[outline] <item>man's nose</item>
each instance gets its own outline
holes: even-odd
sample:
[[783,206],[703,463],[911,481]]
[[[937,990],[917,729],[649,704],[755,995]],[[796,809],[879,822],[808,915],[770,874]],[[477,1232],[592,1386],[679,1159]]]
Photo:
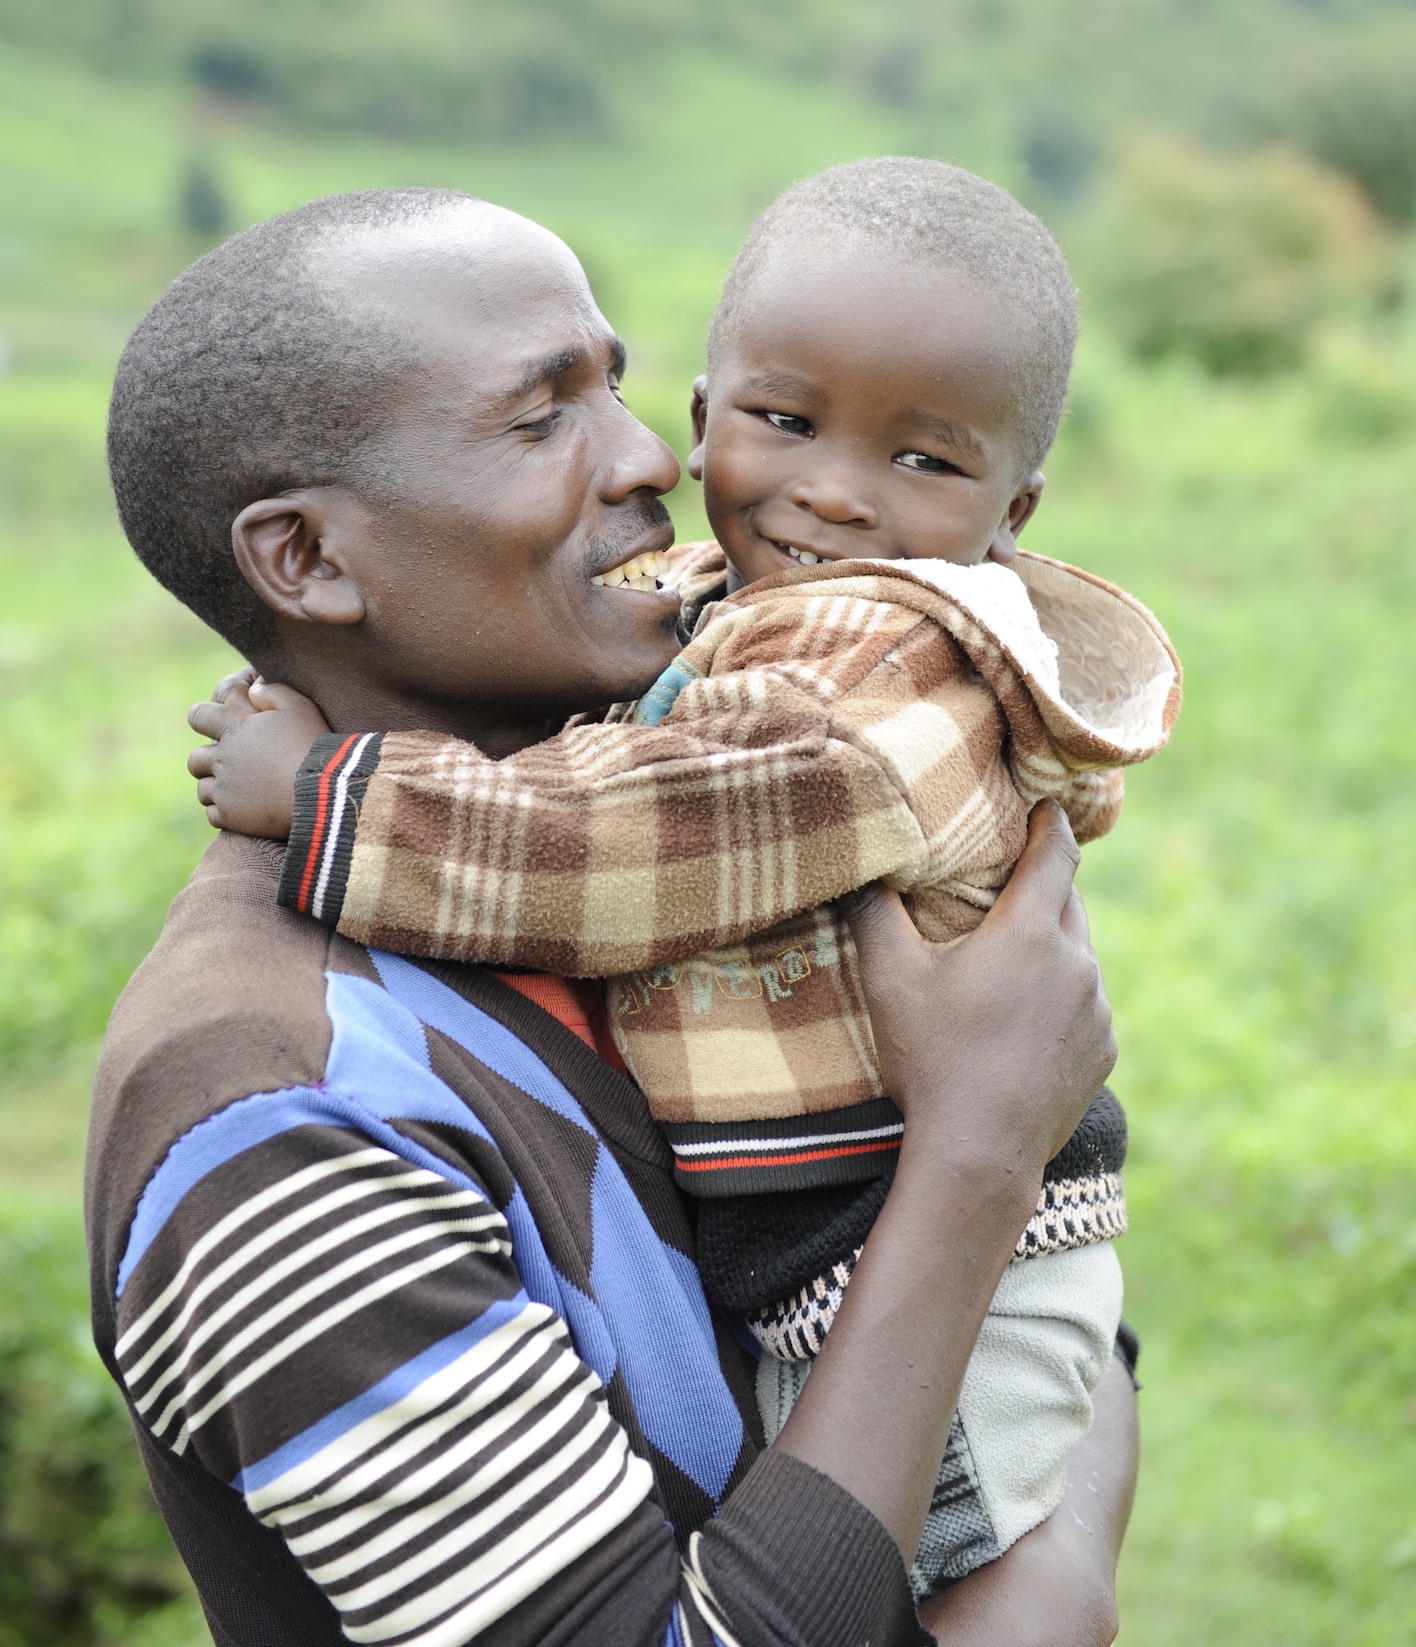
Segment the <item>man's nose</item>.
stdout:
[[614,443],[613,455],[604,472],[603,495],[607,501],[618,501],[639,490],[648,490],[659,496],[670,491],[679,483],[682,468],[671,447],[621,405],[620,414],[606,432],[606,438]]
[[866,488],[851,465],[826,463],[798,477],[788,488],[788,496],[795,505],[833,524],[848,524],[872,527],[877,524],[877,512]]

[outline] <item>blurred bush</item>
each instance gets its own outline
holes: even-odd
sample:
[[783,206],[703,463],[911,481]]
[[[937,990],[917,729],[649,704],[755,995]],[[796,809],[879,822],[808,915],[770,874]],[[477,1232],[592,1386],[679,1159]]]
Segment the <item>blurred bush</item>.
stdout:
[[186,1582],[148,1491],[123,1403],[91,1346],[81,1240],[77,1231],[40,1225],[0,1230],[0,1647],[99,1647],[132,1641],[135,1625],[181,1596]]
[[1389,241],[1364,195],[1349,181],[1289,148],[1275,146],[1233,157],[1217,157],[1187,143],[1157,140],[1131,150],[1112,179],[1094,228],[1090,254],[1099,304],[1127,345],[1142,358],[1187,354],[1212,373],[1261,375],[1298,364],[1318,323],[1369,303],[1384,287],[1392,263]]
[[1028,110],[1020,131],[1020,161],[1029,178],[1044,194],[1059,202],[1070,202],[1084,195],[1094,180],[1103,149],[1092,127],[1067,105],[1046,100]]
[[1315,352],[1308,380],[1313,405],[1312,424],[1316,434],[1361,445],[1389,442],[1416,429],[1416,386],[1407,361],[1369,343],[1351,336],[1337,335],[1324,340]]
[[1416,220],[1416,64],[1407,53],[1394,53],[1382,59],[1366,58],[1343,61],[1295,80],[1259,113],[1256,123],[1267,135],[1288,141],[1328,167],[1346,174],[1361,186],[1379,212],[1392,224],[1403,228]]

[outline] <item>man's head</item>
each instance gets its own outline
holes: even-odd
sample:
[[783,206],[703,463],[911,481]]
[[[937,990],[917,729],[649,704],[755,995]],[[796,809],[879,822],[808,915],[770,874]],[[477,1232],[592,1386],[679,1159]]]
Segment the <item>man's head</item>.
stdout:
[[1061,253],[1042,224],[1005,191],[955,167],[924,159],[884,158],[838,166],[788,189],[757,221],[728,276],[709,334],[708,373],[695,399],[696,449],[689,468],[704,479],[709,521],[741,576],[749,580],[818,558],[934,556],[962,562],[1012,558],[1014,537],[1036,507],[1042,483],[1037,471],[1061,418],[1077,327],[1076,299]]
[[399,189],[330,197],[255,227],[210,253],[169,287],[135,331],[118,369],[110,417],[110,463],[122,521],[136,551],[160,581],[257,662],[312,694],[333,720],[467,729],[478,724],[549,718],[641,690],[673,653],[674,596],[591,584],[591,578],[642,553],[666,549],[672,529],[658,496],[678,479],[674,456],[624,409],[617,392],[623,350],[596,307],[574,255],[550,233],[514,214],[449,190]]

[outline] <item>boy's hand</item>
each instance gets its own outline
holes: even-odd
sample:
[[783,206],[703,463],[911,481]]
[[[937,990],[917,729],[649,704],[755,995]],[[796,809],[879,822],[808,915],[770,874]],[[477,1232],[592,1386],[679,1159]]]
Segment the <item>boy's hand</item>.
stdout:
[[193,730],[216,741],[191,752],[187,770],[198,779],[197,794],[213,827],[275,839],[287,839],[291,830],[295,776],[315,739],[331,730],[314,703],[289,687],[266,683],[250,667],[222,680],[211,700],[194,705],[187,716]]

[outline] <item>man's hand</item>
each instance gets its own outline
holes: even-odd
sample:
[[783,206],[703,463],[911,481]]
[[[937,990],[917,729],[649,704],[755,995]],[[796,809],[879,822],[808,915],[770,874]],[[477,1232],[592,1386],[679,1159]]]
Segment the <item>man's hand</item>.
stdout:
[[331,730],[314,703],[289,687],[266,683],[249,667],[220,681],[211,700],[194,705],[187,716],[193,730],[215,741],[190,753],[187,770],[198,779],[197,794],[213,827],[275,839],[288,839],[292,823],[294,779],[315,738]]
[[919,935],[897,895],[877,888],[858,901],[850,919],[884,1082],[907,1118],[906,1149],[939,1128],[938,1144],[954,1161],[999,1161],[1001,1150],[1022,1173],[1038,1173],[1067,1140],[1117,1057],[1110,1016],[1081,901],[1072,884],[1079,854],[1064,812],[1051,800],[1033,808],[1026,849],[998,900],[977,931],[946,945],[932,944]]

